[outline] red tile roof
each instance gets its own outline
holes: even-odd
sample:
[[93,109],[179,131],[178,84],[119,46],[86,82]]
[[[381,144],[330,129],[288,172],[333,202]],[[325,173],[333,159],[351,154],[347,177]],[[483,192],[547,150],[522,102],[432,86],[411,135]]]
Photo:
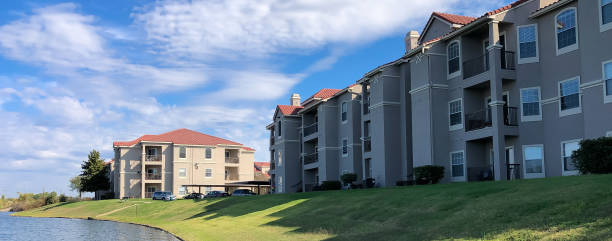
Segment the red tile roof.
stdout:
[[254,165],[260,167],[269,167],[270,165],[270,163],[268,162],[254,162]]
[[231,145],[242,145],[242,144],[221,138],[205,134],[187,129],[184,128],[157,135],[144,135],[134,140],[130,141],[117,141],[113,143],[113,146],[131,146],[140,143],[141,141],[160,142],[170,142],[176,144],[204,145],[216,145],[220,144]]
[[280,105],[279,106],[278,104],[277,108],[282,114],[286,116],[289,115],[297,115],[300,110],[304,108],[301,106]]
[[446,13],[437,12],[433,12],[432,15],[439,17],[451,23],[455,24],[459,24],[464,25],[471,22],[477,18],[472,17],[459,15]]
[[255,149],[248,147],[242,147],[243,150],[250,151],[257,151]]
[[329,98],[333,96],[338,92],[342,90],[340,89],[330,89],[324,88],[319,91],[312,96],[307,99],[303,102],[302,101],[302,105],[309,102],[314,99],[325,99]]

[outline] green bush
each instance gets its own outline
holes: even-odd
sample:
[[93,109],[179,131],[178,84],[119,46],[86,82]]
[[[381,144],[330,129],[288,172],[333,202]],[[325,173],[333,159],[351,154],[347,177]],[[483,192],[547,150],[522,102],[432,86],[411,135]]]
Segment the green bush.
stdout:
[[346,173],[341,176],[341,179],[345,185],[350,184],[357,180],[357,174],[353,173]]
[[602,138],[580,141],[580,148],[572,154],[572,158],[575,165],[582,174],[603,174],[612,173],[612,137],[602,137]]
[[444,176],[444,166],[427,165],[423,166],[414,168],[415,177],[416,179],[416,183],[421,185],[426,184],[435,184],[439,182]]
[[59,198],[59,202],[66,202],[68,201],[68,197],[66,195],[62,194],[60,194]]
[[324,190],[340,190],[342,187],[342,185],[340,181],[323,181],[321,185],[321,189]]

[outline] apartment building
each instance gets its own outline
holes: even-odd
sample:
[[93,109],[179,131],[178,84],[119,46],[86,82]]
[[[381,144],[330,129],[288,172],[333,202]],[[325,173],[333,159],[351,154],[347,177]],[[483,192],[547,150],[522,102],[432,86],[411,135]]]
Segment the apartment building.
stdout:
[[[270,170],[272,184],[275,193],[303,191],[309,191],[323,181],[330,180],[338,180],[343,173],[358,173],[361,177],[362,170],[360,120],[360,105],[361,85],[352,85],[344,89],[322,89],[301,103],[299,94],[294,94],[291,99],[291,106],[279,105],[274,116],[274,122],[266,127],[271,131],[270,140],[271,165]],[[287,173],[298,174],[293,176]]]
[[[112,188],[116,198],[128,197],[133,198],[149,198],[155,191],[168,191],[180,197],[198,189],[192,189],[187,185],[224,185],[237,182],[253,181],[254,177],[254,156],[255,150],[239,143],[186,129],[180,129],[157,135],[144,135],[132,141],[117,141],[113,143],[115,155],[111,170]],[[213,190],[225,190],[221,187],[205,187],[201,192],[207,192]]]
[[571,161],[571,153],[579,147],[579,141],[612,134],[612,0],[520,0],[477,17],[470,17],[444,13],[433,13],[420,34],[413,30],[405,36],[406,51],[402,57],[368,72],[357,83],[362,86],[360,131],[362,138],[362,178],[374,178],[379,186],[393,186],[398,181],[413,180],[412,168],[426,165],[438,165],[446,167],[445,182],[457,182],[547,177],[579,174]]

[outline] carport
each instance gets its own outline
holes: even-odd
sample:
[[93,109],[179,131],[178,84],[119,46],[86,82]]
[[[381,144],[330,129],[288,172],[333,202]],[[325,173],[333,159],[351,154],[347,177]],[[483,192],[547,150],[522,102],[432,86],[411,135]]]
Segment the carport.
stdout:
[[247,182],[241,182],[225,184],[193,184],[181,185],[189,189],[193,190],[197,187],[198,193],[202,193],[201,190],[202,187],[206,188],[207,187],[223,187],[228,194],[231,189],[236,189],[240,188],[249,189],[253,192],[259,195],[263,193],[268,193],[270,190],[270,183],[267,181],[249,181]]

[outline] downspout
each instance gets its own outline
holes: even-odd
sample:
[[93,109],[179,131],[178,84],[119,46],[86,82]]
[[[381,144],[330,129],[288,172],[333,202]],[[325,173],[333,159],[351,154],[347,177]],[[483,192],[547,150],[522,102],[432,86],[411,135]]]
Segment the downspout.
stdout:
[[[431,160],[431,165],[435,165],[433,146],[434,148],[434,136],[433,132],[434,128],[433,117],[433,89],[431,77],[431,61],[430,56],[426,55],[427,56],[428,64],[427,69],[428,67],[428,72],[429,98],[430,108],[428,108],[429,113],[430,129],[430,149],[429,147]],[[425,50],[423,47],[422,52],[422,54],[425,54]]]

